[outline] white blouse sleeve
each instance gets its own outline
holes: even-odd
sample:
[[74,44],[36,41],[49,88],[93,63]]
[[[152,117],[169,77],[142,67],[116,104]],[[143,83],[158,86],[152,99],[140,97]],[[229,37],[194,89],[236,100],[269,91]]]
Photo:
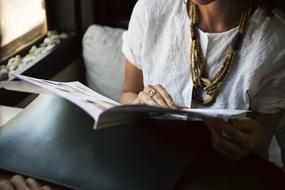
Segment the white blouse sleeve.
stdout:
[[137,68],[142,69],[142,51],[146,28],[147,27],[146,12],[146,8],[145,8],[143,0],[139,0],[135,6],[130,20],[128,31],[124,32],[123,37],[123,44],[122,51],[128,61],[129,61],[137,67]]
[[252,109],[261,113],[269,114],[274,113],[276,113],[282,110],[285,110],[285,50],[284,50],[279,53],[279,54],[275,59],[271,65],[274,67],[263,80],[266,81],[263,85],[260,85],[260,89],[259,89],[257,94],[253,97],[251,101],[251,105]]

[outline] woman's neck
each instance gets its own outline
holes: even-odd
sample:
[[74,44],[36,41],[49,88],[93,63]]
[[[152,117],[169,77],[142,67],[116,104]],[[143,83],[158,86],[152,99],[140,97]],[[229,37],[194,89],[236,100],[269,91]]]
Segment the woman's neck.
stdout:
[[198,5],[199,13],[199,20],[198,27],[203,31],[212,33],[223,32],[231,29],[237,26],[238,26],[240,20],[242,9],[242,5],[241,1],[233,0],[216,0],[206,5]]

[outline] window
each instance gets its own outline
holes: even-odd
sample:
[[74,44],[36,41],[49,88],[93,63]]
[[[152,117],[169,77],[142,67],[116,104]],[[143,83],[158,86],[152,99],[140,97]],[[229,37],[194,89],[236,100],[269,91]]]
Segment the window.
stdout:
[[1,50],[0,59],[1,62],[36,41],[47,33],[47,23],[44,0],[0,0],[0,32],[1,36],[0,41],[0,46]]

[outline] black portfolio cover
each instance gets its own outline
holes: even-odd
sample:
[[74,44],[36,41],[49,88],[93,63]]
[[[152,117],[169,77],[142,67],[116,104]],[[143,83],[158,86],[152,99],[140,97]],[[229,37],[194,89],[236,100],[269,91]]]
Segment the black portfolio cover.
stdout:
[[62,98],[50,95],[40,95],[32,104],[0,130],[0,169],[22,174],[58,184],[75,189],[121,190],[165,190],[172,189],[189,164],[209,137],[206,129],[195,122],[191,126],[178,126],[172,121],[160,122],[142,121],[124,124],[115,127],[98,130],[92,130],[93,122],[92,118],[76,106]]

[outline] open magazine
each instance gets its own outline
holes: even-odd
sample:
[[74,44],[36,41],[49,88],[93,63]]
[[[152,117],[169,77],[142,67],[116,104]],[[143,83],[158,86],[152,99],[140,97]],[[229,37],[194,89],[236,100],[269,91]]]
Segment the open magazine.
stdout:
[[228,120],[231,118],[235,118],[245,116],[249,110],[225,110],[203,109],[172,109],[142,105],[123,105],[92,90],[79,82],[58,82],[34,78],[21,75],[13,74],[16,77],[39,88],[39,92],[45,92],[55,94],[64,98],[74,103],[88,113],[95,121],[94,129],[96,129],[108,127],[132,120],[141,119],[145,117],[154,119],[173,120],[198,120],[204,117],[217,118]]

